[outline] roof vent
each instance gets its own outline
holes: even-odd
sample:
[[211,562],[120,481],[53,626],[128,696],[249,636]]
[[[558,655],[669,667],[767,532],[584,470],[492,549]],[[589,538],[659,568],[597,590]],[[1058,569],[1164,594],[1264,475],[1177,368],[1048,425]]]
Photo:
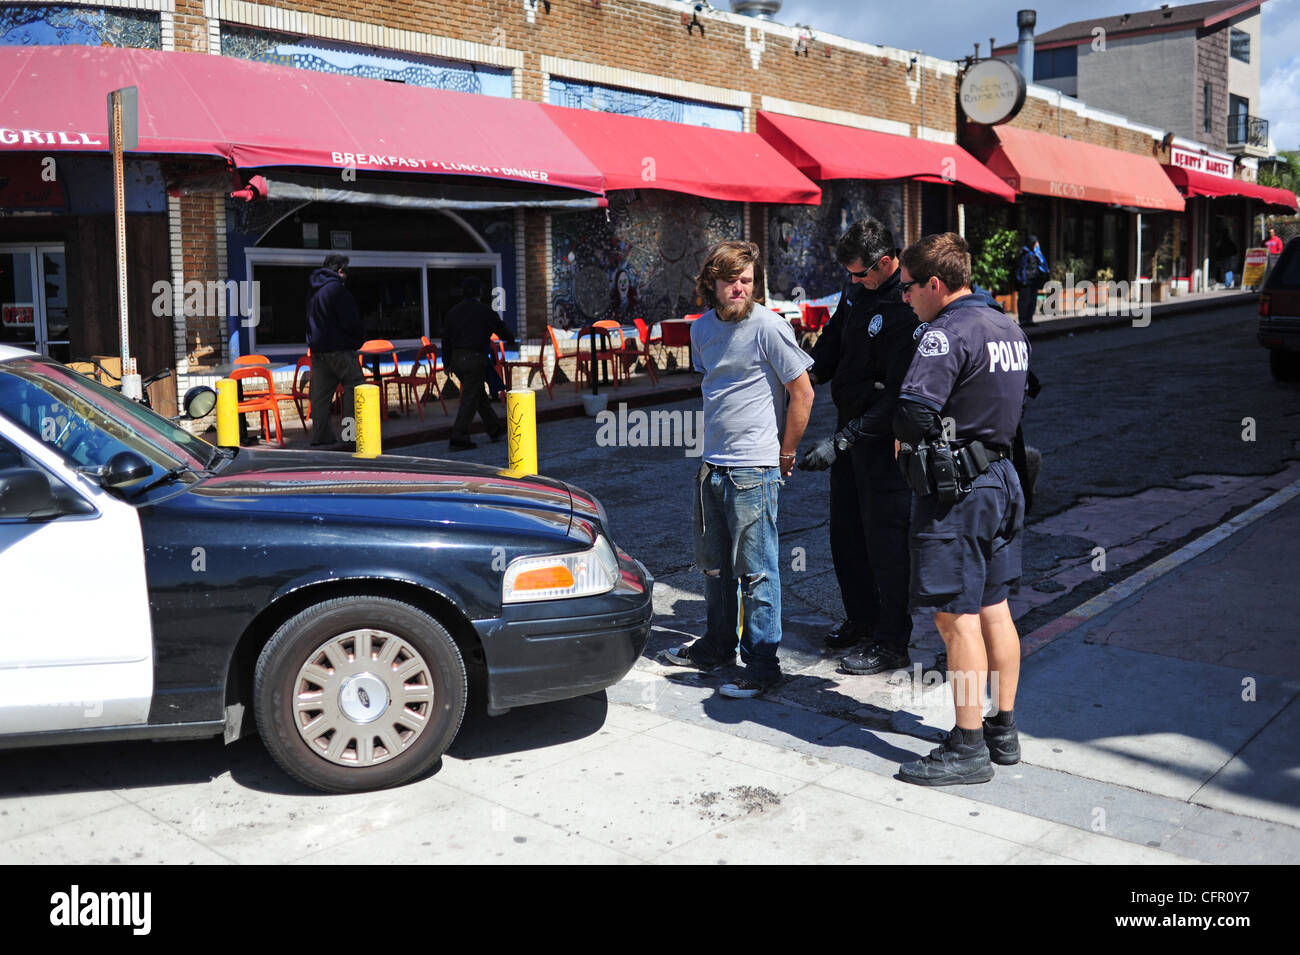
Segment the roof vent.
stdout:
[[732,0],[732,11],[738,14],[764,20],[772,20],[782,5],[782,0]]

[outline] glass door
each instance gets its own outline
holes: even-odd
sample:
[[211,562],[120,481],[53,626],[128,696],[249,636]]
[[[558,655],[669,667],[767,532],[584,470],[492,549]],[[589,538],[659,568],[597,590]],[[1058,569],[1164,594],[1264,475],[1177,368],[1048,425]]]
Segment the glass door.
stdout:
[[70,348],[66,257],[63,245],[1,245],[0,250],[0,343],[40,352],[63,362],[71,360]]

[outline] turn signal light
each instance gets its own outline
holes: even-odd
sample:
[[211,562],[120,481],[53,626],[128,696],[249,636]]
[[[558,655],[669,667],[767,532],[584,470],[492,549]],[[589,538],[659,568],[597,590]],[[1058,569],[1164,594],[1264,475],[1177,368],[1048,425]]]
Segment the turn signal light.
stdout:
[[515,592],[544,590],[555,588],[567,588],[572,587],[575,581],[573,575],[567,567],[562,565],[524,571],[515,578],[514,587]]

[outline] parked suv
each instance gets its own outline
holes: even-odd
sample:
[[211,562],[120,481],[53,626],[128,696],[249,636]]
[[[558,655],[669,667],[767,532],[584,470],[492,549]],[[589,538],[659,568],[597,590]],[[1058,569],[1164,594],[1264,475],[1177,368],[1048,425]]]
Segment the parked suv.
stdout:
[[1278,381],[1300,381],[1300,235],[1290,241],[1280,255],[1264,285],[1260,296],[1258,338],[1259,343],[1269,350],[1271,374]]

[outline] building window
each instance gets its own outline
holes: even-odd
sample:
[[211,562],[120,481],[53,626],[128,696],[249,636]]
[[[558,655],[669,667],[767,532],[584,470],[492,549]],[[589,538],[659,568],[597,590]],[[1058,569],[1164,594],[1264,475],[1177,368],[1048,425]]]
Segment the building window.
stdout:
[[1250,142],[1249,129],[1249,101],[1245,98],[1230,93],[1229,98],[1228,131],[1228,142],[1234,144]]
[[655,94],[588,83],[567,78],[551,77],[549,84],[549,102],[554,105],[677,122],[687,124],[734,131],[743,131],[743,110]]
[[1213,112],[1212,89],[1210,82],[1206,81],[1203,85],[1203,131],[1208,133],[1212,131],[1212,118]]
[[158,12],[42,4],[0,7],[0,46],[47,45],[74,45],[107,46],[161,50],[161,21]]
[[1230,53],[1231,57],[1246,63],[1250,63],[1250,36],[1247,32],[1234,28],[1230,28]]
[[1077,76],[1077,47],[1070,46],[1064,48],[1034,51],[1034,81],[1072,77]]

